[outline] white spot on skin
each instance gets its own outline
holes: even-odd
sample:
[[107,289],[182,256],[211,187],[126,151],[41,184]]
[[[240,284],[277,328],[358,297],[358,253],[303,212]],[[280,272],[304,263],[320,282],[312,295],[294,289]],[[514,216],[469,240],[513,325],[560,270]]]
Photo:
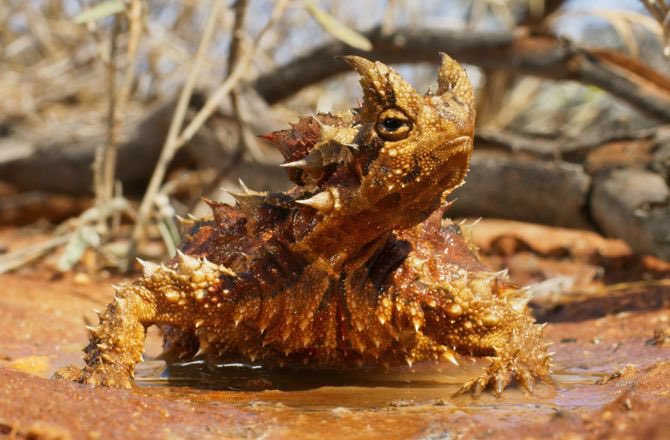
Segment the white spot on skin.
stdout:
[[171,302],[175,302],[179,301],[181,297],[179,293],[173,290],[169,290],[164,293],[164,295],[167,300]]

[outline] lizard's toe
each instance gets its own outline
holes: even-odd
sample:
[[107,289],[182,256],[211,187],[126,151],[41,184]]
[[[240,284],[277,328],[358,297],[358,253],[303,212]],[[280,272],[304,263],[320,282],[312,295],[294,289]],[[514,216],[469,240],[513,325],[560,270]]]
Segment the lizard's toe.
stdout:
[[88,366],[81,369],[71,364],[56,371],[52,378],[71,381],[96,387],[107,387],[129,389],[133,387],[132,377],[127,371],[120,369],[111,367],[99,366],[94,368]]

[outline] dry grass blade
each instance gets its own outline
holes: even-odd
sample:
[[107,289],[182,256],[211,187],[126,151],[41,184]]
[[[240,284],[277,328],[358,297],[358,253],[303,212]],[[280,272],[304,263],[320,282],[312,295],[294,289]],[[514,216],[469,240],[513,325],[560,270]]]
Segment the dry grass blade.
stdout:
[[500,111],[488,122],[487,126],[492,127],[504,127],[511,123],[516,118],[528,109],[536,97],[540,92],[544,84],[540,79],[529,77],[524,77],[507,95],[507,100],[504,107],[504,111]]
[[[222,179],[231,169],[237,165],[242,158],[245,151],[249,151],[252,144],[246,140],[249,138],[246,136],[248,129],[246,121],[244,121],[240,107],[240,93],[236,90],[231,90],[230,95],[230,101],[232,106],[232,110],[239,137],[235,151],[231,154],[227,165],[221,168],[214,179],[204,190],[209,190],[213,184],[218,186],[218,181]],[[235,4],[235,16],[228,56],[228,72],[227,79],[240,62],[240,56],[244,42],[247,37],[245,29],[245,22],[248,11],[248,0],[238,0]]]
[[98,203],[105,202],[112,198],[117,187],[115,180],[119,137],[124,114],[131,94],[140,38],[142,33],[142,0],[132,0],[127,11],[129,24],[129,38],[127,52],[127,64],[124,81],[121,92],[117,93],[117,75],[116,56],[121,24],[121,15],[116,15],[112,29],[110,48],[110,56],[108,62],[108,91],[109,95],[108,118],[108,138],[103,150],[97,157],[96,164],[94,165],[96,198]]
[[546,7],[545,0],[528,0],[528,5],[529,15],[535,20],[542,18],[545,14]]
[[[118,186],[115,181],[119,138],[124,114],[131,94],[139,44],[142,28],[142,8],[140,0],[133,0],[126,7],[126,3],[120,2],[125,8],[114,15],[110,38],[109,54],[106,60],[108,105],[107,116],[107,140],[96,152],[94,167],[94,189],[97,205],[105,204],[115,196],[115,190]],[[128,12],[129,36],[127,46],[127,65],[125,73],[125,78],[120,94],[117,85],[117,66],[123,16],[120,12]],[[87,19],[98,18],[105,16],[99,11],[95,14],[83,14]],[[102,9],[106,13],[118,10],[113,8],[114,2],[107,2],[113,5]],[[105,233],[109,232],[105,226]]]
[[[181,93],[173,116],[165,143],[146,192],[142,200],[138,213],[138,217],[133,232],[133,241],[136,242],[144,236],[144,231],[157,193],[164,178],[168,166],[177,151],[185,142],[179,134],[185,118],[189,102],[191,97],[209,45],[215,30],[219,14],[225,3],[221,0],[215,0],[210,11],[191,69]],[[203,123],[207,118],[201,118]]]
[[607,298],[611,299],[621,295],[625,295],[638,290],[656,288],[666,288],[670,287],[670,278],[624,282],[606,285],[595,285],[591,287],[581,288],[575,288],[575,278],[570,276],[558,276],[530,286],[525,289],[532,298],[533,304],[541,309],[548,310],[561,306],[577,303],[598,298]]
[[597,286],[590,288],[574,291],[552,296],[548,295],[544,300],[550,299],[550,301],[542,302],[542,307],[547,308],[578,302],[584,301],[589,299],[605,297],[610,298],[617,295],[622,295],[633,290],[652,288],[658,287],[665,288],[670,287],[670,278],[663,278],[665,279],[634,281],[607,285]]
[[470,7],[470,11],[468,21],[468,27],[473,29],[482,21],[486,14],[488,7],[488,0],[472,0]]
[[109,16],[118,14],[124,11],[126,7],[126,3],[121,0],[107,0],[109,1],[104,1],[84,11],[73,19],[76,24],[81,24],[95,21]]
[[0,274],[6,273],[15,270],[44,256],[56,248],[67,243],[71,239],[72,233],[55,237],[45,242],[34,245],[0,256]]
[[156,204],[158,208],[157,219],[158,228],[164,243],[166,244],[168,255],[172,258],[176,253],[177,247],[180,241],[180,234],[179,229],[175,221],[176,213],[170,202],[169,198],[164,194],[158,194],[156,197]]
[[[245,57],[244,64],[240,66],[239,54],[245,41],[242,37],[243,23],[247,10],[246,2],[236,2],[236,13],[234,37],[231,42],[228,64],[228,79],[237,68],[244,69],[251,59],[251,55],[256,53],[267,33],[273,28],[283,15],[288,4],[288,0],[278,0],[275,5],[270,17],[265,25],[258,33],[254,39],[255,43],[251,48],[247,47],[248,57]],[[254,145],[251,138],[255,137],[244,120],[239,107],[239,94],[235,91],[231,91],[230,95],[234,116],[240,133],[240,137],[237,148],[230,156],[228,162],[214,173],[211,177],[205,178],[205,183],[199,186],[199,196],[194,199],[188,210],[192,210],[203,195],[208,195],[219,187],[221,181],[241,160],[245,151],[254,153],[250,146]],[[160,191],[165,194],[165,190]]]
[[508,2],[500,0],[472,0],[470,4],[470,9],[468,23],[468,28],[475,28],[487,18],[487,13],[490,11],[493,16],[507,29],[513,29],[516,25],[516,21],[512,13],[511,8],[512,6]]
[[516,21],[511,11],[511,7],[508,2],[500,0],[490,0],[491,9],[501,23],[509,29],[513,29],[516,25]]
[[312,0],[307,0],[304,4],[305,9],[324,30],[339,40],[352,47],[365,51],[369,51],[373,49],[372,43],[364,36],[348,27],[331,15],[317,6]]
[[395,26],[394,22],[396,21],[397,7],[398,5],[396,0],[388,0],[386,6],[382,20],[381,30],[383,35],[389,35],[392,33]]
[[127,200],[121,197],[117,197],[102,205],[90,208],[82,213],[79,217],[68,221],[65,226],[72,224],[78,226],[94,222],[101,217],[106,218],[111,216],[118,212],[122,212],[133,218],[133,213]]
[[477,105],[477,125],[483,127],[492,127],[491,122],[495,120],[500,113],[507,113],[508,109],[505,103],[508,99],[507,96],[514,84],[515,77],[511,72],[507,71],[484,69],[483,74],[484,78]]
[[219,105],[243,77],[246,69],[252,57],[252,51],[247,50],[229,76],[218,88],[205,103],[200,111],[178,137],[175,141],[176,148],[180,148],[194,136],[197,131],[213,113]]

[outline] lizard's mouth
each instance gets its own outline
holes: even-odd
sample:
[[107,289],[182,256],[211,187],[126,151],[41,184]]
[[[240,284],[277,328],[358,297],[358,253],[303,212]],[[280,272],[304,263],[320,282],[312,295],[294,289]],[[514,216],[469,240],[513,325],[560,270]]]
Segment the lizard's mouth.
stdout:
[[451,190],[458,186],[462,181],[468,169],[470,156],[472,151],[472,138],[469,136],[460,136],[440,145],[434,150],[433,155],[439,157],[440,163],[435,171],[434,179],[438,182],[436,186],[442,191],[447,190]]
[[[392,176],[391,184],[386,186],[389,192],[400,192],[406,194],[402,197],[416,198],[421,195],[431,197],[437,191],[441,192],[459,184],[467,169],[472,148],[472,137],[463,135],[441,143],[434,142],[438,146],[431,148],[424,148],[417,151],[412,159],[412,165],[405,169],[405,173],[397,176]],[[400,167],[394,162],[386,167],[400,172]]]
[[460,136],[447,142],[439,145],[437,150],[452,153],[467,153],[471,148],[469,144],[472,138],[469,136]]
[[426,165],[432,170],[433,179],[441,180],[444,174],[449,175],[460,174],[460,168],[463,167],[467,168],[469,161],[469,157],[472,150],[472,138],[469,136],[460,136],[444,143],[440,143],[437,147],[433,148],[430,153],[430,158],[434,163]]

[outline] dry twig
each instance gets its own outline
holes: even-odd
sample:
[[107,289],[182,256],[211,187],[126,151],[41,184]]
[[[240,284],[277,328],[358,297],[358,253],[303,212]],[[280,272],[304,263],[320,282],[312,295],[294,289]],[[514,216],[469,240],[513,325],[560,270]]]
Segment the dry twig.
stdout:
[[666,0],[641,0],[647,9],[658,22],[661,26],[665,41],[664,53],[666,57],[670,57],[670,5],[666,4]]
[[[168,165],[175,152],[191,139],[217,108],[220,103],[227,97],[242,78],[255,52],[258,43],[254,44],[246,41],[241,31],[241,26],[232,41],[230,61],[235,61],[229,68],[228,75],[223,82],[207,100],[198,113],[183,130],[178,136],[174,118],[164,148],[141,204],[133,233],[133,249],[143,236],[154,199],[158,193]],[[184,118],[187,99],[182,103],[182,96],[190,97],[192,90],[187,90],[190,81],[194,81],[197,73],[195,69],[196,61],[185,86],[175,112],[179,128]],[[277,2],[269,20],[257,36],[256,41],[260,42],[269,29],[278,21],[286,7],[287,1],[283,0]],[[243,23],[243,19],[246,13],[244,2],[238,2],[239,19],[235,23]],[[245,134],[244,125],[242,121],[241,139]],[[239,118],[239,107],[236,112]],[[200,55],[195,55],[197,60]],[[203,32],[203,38],[207,35]]]
[[[14,270],[45,256],[59,246],[66,245],[65,250],[58,263],[58,269],[63,270],[69,270],[80,258],[87,247],[94,247],[99,252],[105,252],[97,242],[100,236],[94,227],[102,219],[108,219],[120,212],[132,216],[128,202],[122,198],[113,198],[106,202],[93,207],[85,211],[77,218],[69,220],[61,225],[55,232],[54,237],[44,242],[31,246],[0,256],[0,274]],[[91,239],[92,235],[96,238]]]
[[109,58],[107,62],[108,100],[107,139],[106,143],[102,145],[96,154],[96,159],[94,163],[94,186],[97,203],[105,203],[110,200],[113,194],[116,159],[117,155],[118,133],[119,127],[117,115],[116,68],[116,57],[118,45],[118,38],[121,28],[121,17],[115,14],[110,37]]
[[124,116],[133,89],[138,60],[139,47],[144,28],[143,17],[143,4],[141,0],[131,0],[127,13],[128,22],[129,22],[127,53],[126,58],[127,62],[122,87],[118,97],[118,113]]
[[[172,119],[166,140],[157,164],[139,208],[138,217],[133,230],[133,249],[139,240],[143,238],[147,222],[157,193],[164,178],[168,166],[177,151],[185,142],[179,134],[185,118],[187,108],[195,86],[196,81],[217,23],[219,14],[223,7],[223,0],[215,0],[212,5],[205,28],[203,31],[201,39],[188,76],[181,93]],[[204,107],[200,113],[204,112]]]
[[57,236],[50,239],[45,242],[26,247],[10,253],[0,256],[0,274],[1,274],[15,270],[40,258],[41,258],[56,248],[67,243],[70,240],[72,233],[64,235]]

